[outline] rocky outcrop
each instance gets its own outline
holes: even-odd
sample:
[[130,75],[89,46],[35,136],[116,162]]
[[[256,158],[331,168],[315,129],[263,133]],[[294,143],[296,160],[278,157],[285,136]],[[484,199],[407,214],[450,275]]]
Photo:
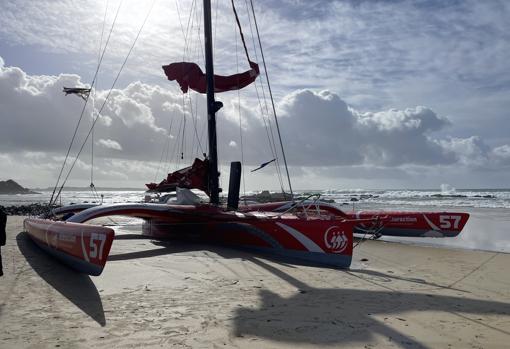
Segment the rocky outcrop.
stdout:
[[16,194],[39,194],[36,192],[32,191],[29,189],[23,187],[10,178],[9,180],[5,181],[0,181],[0,194],[5,194],[9,195]]
[[5,207],[0,204],[0,210],[3,210],[7,215],[12,216],[16,215],[19,216],[39,216],[47,214],[49,211],[48,205],[39,204],[35,202],[34,204],[15,206],[9,206]]

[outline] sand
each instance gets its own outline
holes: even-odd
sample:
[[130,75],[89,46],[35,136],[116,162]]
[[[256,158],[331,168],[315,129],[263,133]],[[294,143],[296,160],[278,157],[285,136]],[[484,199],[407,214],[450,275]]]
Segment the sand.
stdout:
[[8,245],[2,248],[5,276],[0,279],[0,348],[89,348],[93,347],[124,348],[226,348],[315,348],[319,347],[366,348],[508,348],[510,341],[510,254],[418,246],[378,241],[363,242],[355,251],[354,261],[350,270],[338,270],[289,263],[285,261],[220,247],[141,239],[132,233],[138,228],[120,229],[102,276],[92,277],[78,274],[46,255],[22,233],[22,217],[8,217]]

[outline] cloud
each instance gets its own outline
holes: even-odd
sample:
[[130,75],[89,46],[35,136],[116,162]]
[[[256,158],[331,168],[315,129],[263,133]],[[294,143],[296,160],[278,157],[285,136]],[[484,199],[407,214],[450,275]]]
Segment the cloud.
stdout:
[[116,150],[122,150],[122,146],[117,142],[113,140],[109,139],[102,139],[98,140],[97,143],[95,143],[106,148],[108,148]]
[[433,132],[441,129],[449,124],[447,120],[439,116],[430,109],[424,107],[408,108],[404,110],[391,110],[372,113],[362,113],[348,106],[339,96],[328,91],[314,92],[307,90],[299,90],[286,96],[280,106],[281,123],[288,146],[289,157],[293,164],[305,165],[360,165],[367,164],[383,166],[396,166],[404,164],[441,164],[455,162],[455,155],[448,149],[442,146],[429,135]]
[[498,164],[503,165],[509,166],[510,164],[510,145],[505,144],[501,146],[493,148],[490,154]]
[[[292,172],[302,179],[297,182],[306,187],[307,180],[344,178],[357,179],[365,183],[375,180],[419,182],[419,178],[428,172],[431,179],[446,168],[486,170],[496,171],[508,167],[510,160],[510,144],[500,144],[490,147],[480,136],[458,137],[439,137],[456,124],[427,107],[421,106],[370,112],[362,112],[348,105],[339,95],[327,90],[317,91],[302,89],[286,94],[277,104],[281,131],[287,157]],[[97,177],[109,182],[117,174],[123,173],[116,179],[132,183],[148,181],[155,173],[156,181],[167,172],[188,165],[196,155],[200,157],[207,148],[206,133],[205,98],[195,94],[188,96],[159,86],[136,81],[123,88],[114,89],[105,105],[94,132]],[[79,76],[70,74],[50,75],[31,75],[16,67],[5,66],[2,61],[0,67],[1,138],[0,153],[8,159],[2,167],[8,167],[15,157],[42,173],[44,178],[51,179],[56,177],[83,105],[83,100],[74,96],[63,96],[62,86],[84,86]],[[218,95],[225,105],[218,115],[219,156],[223,164],[243,158],[247,167],[256,166],[273,158],[272,149],[276,148],[281,160],[276,126],[271,118],[259,113],[260,106],[250,101],[236,102],[235,93]],[[104,102],[108,91],[99,90],[92,94],[71,153],[71,159],[84,141],[95,115]],[[78,178],[85,181],[91,169],[87,159],[90,154],[90,146],[85,146],[77,166]],[[264,183],[274,181],[274,167],[269,166],[261,172],[249,176]],[[448,180],[437,178],[440,184]]]

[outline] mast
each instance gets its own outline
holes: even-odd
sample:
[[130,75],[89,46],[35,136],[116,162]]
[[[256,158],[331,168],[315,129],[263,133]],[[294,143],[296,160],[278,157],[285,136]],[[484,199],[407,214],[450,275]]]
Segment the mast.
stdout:
[[204,23],[205,55],[206,66],[207,98],[208,130],[209,158],[209,180],[210,202],[215,205],[219,205],[219,177],[217,151],[216,118],[216,112],[222,107],[222,103],[215,101],[214,92],[214,71],[213,62],[212,39],[211,8],[211,0],[203,0]]

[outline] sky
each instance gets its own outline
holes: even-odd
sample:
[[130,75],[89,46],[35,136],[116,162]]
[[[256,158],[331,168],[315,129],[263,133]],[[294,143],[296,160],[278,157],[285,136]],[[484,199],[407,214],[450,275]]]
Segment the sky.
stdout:
[[[334,1],[264,0],[253,2],[281,135],[294,189],[405,188],[439,188],[443,183],[458,188],[508,188],[510,175],[510,1],[404,1],[394,0]],[[195,93],[183,94],[176,83],[167,80],[160,66],[185,60],[204,66],[201,2],[179,0],[131,1],[4,0],[0,4],[0,180],[13,179],[27,187],[46,187],[55,185],[85,102],[77,96],[62,94],[62,87],[89,86],[98,72],[63,173],[69,185],[88,185],[92,180],[97,187],[143,187],[144,183],[161,180],[168,172],[188,165],[207,150],[204,97]],[[286,179],[278,176],[284,169],[265,71],[255,83],[242,90],[216,94],[224,106],[217,116],[221,185],[228,188],[228,162],[242,160],[246,190],[289,188]],[[215,74],[228,75],[249,69],[229,1],[212,0],[215,66]],[[263,64],[248,0],[235,0],[251,60]],[[115,79],[147,15],[146,23],[117,80]],[[256,172],[250,171],[275,157],[275,148],[280,167],[272,164]],[[67,173],[82,145],[82,151],[68,177]],[[99,117],[86,142],[91,126],[99,111]]]

